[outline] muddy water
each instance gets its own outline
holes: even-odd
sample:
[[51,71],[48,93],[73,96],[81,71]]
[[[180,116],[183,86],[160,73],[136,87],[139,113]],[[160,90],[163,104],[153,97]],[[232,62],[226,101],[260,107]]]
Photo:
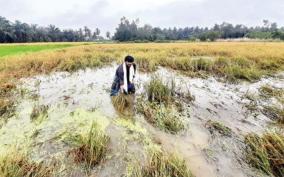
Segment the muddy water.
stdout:
[[[235,84],[230,84],[218,81],[212,77],[207,79],[191,78],[180,75],[174,71],[161,68],[155,73],[162,76],[166,82],[174,79],[178,90],[185,92],[190,91],[195,97],[195,101],[190,104],[185,104],[184,118],[188,126],[186,130],[177,135],[172,135],[159,130],[146,122],[142,116],[136,116],[128,122],[128,126],[123,123],[118,123],[119,117],[112,105],[109,93],[115,70],[117,66],[113,65],[95,70],[87,69],[73,73],[61,72],[24,79],[18,89],[26,90],[27,94],[20,98],[17,110],[18,114],[7,122],[0,130],[0,152],[6,150],[10,145],[17,144],[28,146],[32,149],[32,159],[39,160],[53,158],[57,158],[65,164],[60,175],[65,176],[83,176],[87,174],[80,168],[74,168],[73,164],[68,162],[66,152],[70,147],[61,141],[67,131],[85,131],[90,125],[93,120],[99,121],[111,138],[111,146],[105,163],[93,169],[91,175],[100,177],[115,176],[121,176],[126,173],[127,166],[131,158],[145,159],[145,150],[140,141],[144,141],[149,136],[159,142],[163,149],[180,154],[186,161],[193,174],[197,177],[239,177],[262,176],[244,162],[243,151],[244,150],[243,135],[250,132],[262,132],[266,130],[271,120],[259,112],[258,114],[252,114],[244,106],[250,101],[243,96],[247,93],[258,94],[258,89],[263,85],[268,84],[280,88],[284,88],[284,74],[271,78],[264,78],[258,82],[251,84],[247,83]],[[204,125],[209,120],[219,121],[233,130],[233,137],[225,137],[218,135],[211,135]],[[48,118],[40,124],[36,124],[29,119],[34,105],[49,105]],[[143,94],[143,86],[150,78],[151,74],[139,73],[136,79],[137,95]],[[262,100],[263,104],[270,104],[270,100]],[[37,95],[38,99],[33,99],[30,95]],[[135,122],[134,128],[131,122]]]

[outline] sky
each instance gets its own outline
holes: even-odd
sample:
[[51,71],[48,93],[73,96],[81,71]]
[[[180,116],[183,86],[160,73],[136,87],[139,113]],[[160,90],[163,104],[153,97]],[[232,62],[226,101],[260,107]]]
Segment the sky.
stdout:
[[284,26],[284,0],[142,0],[54,0],[0,0],[0,15],[12,21],[19,20],[31,24],[38,24],[42,26],[46,26],[52,24],[64,29],[70,28],[75,29],[85,26],[87,26],[93,29],[97,27],[103,32],[109,31],[113,33],[123,15],[129,19],[140,18],[140,25],[149,24],[153,26],[166,27],[204,26],[212,27],[215,23],[229,22],[235,24],[242,24],[250,26],[262,25],[262,20],[266,19],[272,22],[277,22],[279,26]]

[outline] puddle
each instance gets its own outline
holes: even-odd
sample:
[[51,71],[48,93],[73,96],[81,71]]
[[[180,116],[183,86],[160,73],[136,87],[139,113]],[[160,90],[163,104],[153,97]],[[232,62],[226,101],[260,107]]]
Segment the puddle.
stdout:
[[[15,144],[24,144],[31,147],[33,152],[31,156],[34,160],[46,159],[56,157],[63,161],[68,161],[64,155],[69,147],[60,141],[65,131],[84,131],[91,126],[92,121],[99,121],[111,138],[110,151],[105,162],[92,170],[92,175],[100,177],[115,176],[119,177],[126,173],[127,164],[134,154],[138,155],[141,160],[145,159],[145,151],[142,144],[136,141],[129,141],[129,137],[134,138],[133,131],[117,122],[119,116],[112,105],[109,93],[115,70],[117,66],[112,65],[107,67],[94,70],[88,69],[73,73],[61,72],[45,75],[36,76],[31,78],[23,79],[19,89],[24,89],[28,91],[24,97],[19,99],[19,103],[17,107],[17,115],[9,120],[0,130],[0,152],[4,153],[9,146]],[[190,91],[195,97],[195,101],[191,104],[186,104],[185,114],[188,127],[185,131],[177,135],[173,135],[163,132],[149,124],[140,116],[134,116],[135,125],[142,127],[140,131],[147,132],[147,135],[160,142],[163,149],[180,154],[185,160],[191,170],[196,177],[242,177],[261,176],[243,162],[243,135],[249,132],[262,132],[266,130],[271,120],[261,113],[256,116],[251,115],[244,105],[249,101],[242,96],[248,92],[257,94],[261,86],[267,84],[280,88],[284,88],[284,73],[278,77],[264,78],[258,82],[250,84],[249,83],[231,84],[219,82],[213,77],[207,79],[189,78],[178,74],[171,70],[161,68],[155,73],[160,75],[167,80],[175,79],[178,89],[184,92]],[[204,126],[209,119],[221,122],[233,130],[233,137],[212,136]],[[30,114],[36,104],[49,106],[48,117],[39,124],[36,124],[30,120]],[[143,94],[143,86],[150,78],[151,74],[139,73],[136,79],[137,95]],[[71,176],[75,174],[85,175],[79,168],[72,171],[62,172],[61,176]],[[39,99],[32,99],[30,95],[37,95]]]

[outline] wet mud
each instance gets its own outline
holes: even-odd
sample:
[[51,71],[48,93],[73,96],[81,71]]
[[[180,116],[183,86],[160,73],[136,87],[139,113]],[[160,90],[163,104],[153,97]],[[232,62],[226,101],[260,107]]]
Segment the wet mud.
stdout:
[[[118,177],[127,175],[128,165],[135,161],[145,162],[147,146],[152,143],[159,145],[166,151],[175,152],[184,158],[189,168],[196,177],[245,177],[266,176],[251,167],[245,162],[243,136],[248,133],[253,132],[262,133],[271,128],[272,120],[258,109],[251,111],[248,107],[252,102],[246,95],[259,95],[259,88],[267,84],[284,90],[284,72],[274,77],[266,77],[255,83],[244,82],[236,84],[221,82],[212,76],[206,79],[196,78],[190,78],[168,69],[160,68],[154,73],[138,73],[135,83],[137,92],[133,99],[134,105],[140,95],[145,94],[143,87],[153,74],[162,76],[165,82],[169,82],[174,79],[178,91],[184,93],[190,92],[196,99],[192,102],[181,101],[184,107],[183,118],[186,123],[186,129],[175,135],[163,131],[149,124],[142,115],[125,116],[118,113],[114,107],[110,95],[110,88],[117,65],[113,65],[93,70],[89,69],[77,71],[73,73],[59,72],[48,75],[41,75],[21,80],[17,89],[26,93],[19,97],[16,114],[0,129],[0,153],[4,153],[11,146],[16,144],[31,149],[31,158],[36,161],[56,159],[62,164],[59,176],[75,176]],[[86,173],[82,167],[75,166],[65,154],[70,148],[64,141],[67,132],[84,132],[91,126],[92,121],[98,121],[110,137],[110,143],[108,153],[104,162],[92,169],[91,173]],[[211,133],[206,126],[206,122],[210,120],[220,122],[232,131],[232,136],[223,136],[217,132]],[[35,123],[31,118],[32,110],[38,105],[48,106],[47,116],[39,122]],[[272,104],[276,101],[272,99],[258,99],[255,107]]]

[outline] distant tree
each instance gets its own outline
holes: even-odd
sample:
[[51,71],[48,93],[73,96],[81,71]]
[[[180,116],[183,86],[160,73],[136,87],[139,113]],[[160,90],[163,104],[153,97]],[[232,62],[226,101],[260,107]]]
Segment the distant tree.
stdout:
[[267,39],[272,38],[272,33],[270,32],[254,31],[252,31],[248,33],[247,32],[246,37],[254,39]]
[[219,37],[220,39],[221,34],[219,32],[213,31],[209,31],[211,32],[207,32],[207,39],[209,39],[211,41],[216,41]]
[[97,32],[93,32],[92,37],[93,40],[97,40],[98,39],[98,35],[95,33]]
[[83,41],[90,40],[90,36],[91,32],[88,27],[84,27],[84,30],[81,29],[77,30],[68,29],[63,31],[61,30],[57,27],[53,25],[50,25],[46,27],[40,27],[34,24],[28,25],[30,24],[20,22],[20,21],[11,22],[5,18],[0,16],[0,42],[2,43],[15,42],[47,42],[70,41]]
[[270,24],[269,20],[264,19],[263,22],[264,29],[265,28],[267,28],[268,29],[270,25]]
[[152,35],[151,37],[152,31],[152,26],[148,25],[144,25],[143,27],[139,28],[137,28],[137,33],[136,40],[152,40]]
[[84,28],[84,36],[86,41],[90,41],[92,38],[92,33],[90,29],[86,26]]
[[106,34],[106,38],[109,39],[111,38],[111,35],[109,31],[107,31]]
[[84,39],[84,34],[82,28],[80,28],[78,32],[79,37],[80,41],[83,41]]
[[152,29],[152,32],[151,37],[153,41],[161,40],[165,40],[165,34],[163,32],[159,27],[156,27]]
[[7,42],[11,43],[9,42],[14,42],[13,26],[11,24],[6,18],[0,16],[0,42]]
[[93,40],[95,40],[100,39],[98,40],[103,39],[99,36],[100,34],[100,29],[98,28],[96,28],[95,31],[94,31],[92,36]]
[[273,32],[277,31],[278,27],[277,29],[277,23],[273,22],[275,23],[271,23],[270,30],[272,32]]
[[98,37],[100,34],[100,29],[98,28],[96,28],[95,31]]
[[61,41],[60,36],[61,36],[61,32],[60,29],[53,25],[49,25],[47,29],[48,33],[48,36],[52,42],[57,42]]
[[284,40],[284,31],[280,30],[276,30],[278,31],[274,31],[272,34],[272,38],[277,39],[279,39]]
[[134,21],[133,20],[130,24],[129,20],[124,17],[122,17],[119,25],[117,29],[116,27],[116,33],[115,31],[114,38],[115,40],[124,41],[137,40],[137,24],[138,20]]

